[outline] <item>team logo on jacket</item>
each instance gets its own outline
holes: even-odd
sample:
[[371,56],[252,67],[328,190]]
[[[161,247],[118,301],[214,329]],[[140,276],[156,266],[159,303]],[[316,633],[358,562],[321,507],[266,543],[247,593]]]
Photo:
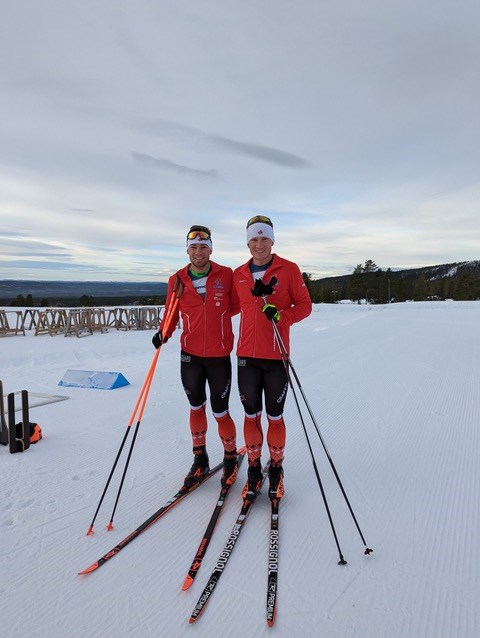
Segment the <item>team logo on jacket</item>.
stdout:
[[214,289],[224,289],[224,286],[222,280],[219,278],[217,278],[214,283],[213,286]]

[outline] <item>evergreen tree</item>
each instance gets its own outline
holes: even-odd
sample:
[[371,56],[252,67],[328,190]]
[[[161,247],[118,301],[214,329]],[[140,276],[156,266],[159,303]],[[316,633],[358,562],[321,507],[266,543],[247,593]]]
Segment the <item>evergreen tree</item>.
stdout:
[[463,273],[455,283],[452,297],[456,300],[473,300],[478,298],[478,282],[473,275],[468,273]]
[[377,272],[379,270],[377,265],[373,260],[369,259],[363,264],[357,264],[351,276],[349,288],[349,298],[353,301],[360,303],[362,299],[371,300],[374,304],[378,298],[378,288],[376,284],[376,279],[372,278],[372,274]]
[[422,273],[415,283],[414,288],[414,297],[413,297],[415,301],[421,301],[426,300],[429,295],[429,287],[424,274]]
[[95,305],[95,301],[93,297],[91,296],[86,295],[82,295],[82,296],[79,301],[79,306],[84,307],[91,307]]
[[364,265],[363,268],[363,272],[365,273],[369,273],[378,271],[378,267],[374,261],[372,260],[366,260]]
[[349,282],[348,291],[348,295],[351,300],[360,303],[362,298],[364,298],[363,273],[363,268],[362,264],[357,264],[353,272]]
[[25,299],[22,294],[19,294],[11,303],[10,305],[16,307],[23,307],[27,304],[26,303]]

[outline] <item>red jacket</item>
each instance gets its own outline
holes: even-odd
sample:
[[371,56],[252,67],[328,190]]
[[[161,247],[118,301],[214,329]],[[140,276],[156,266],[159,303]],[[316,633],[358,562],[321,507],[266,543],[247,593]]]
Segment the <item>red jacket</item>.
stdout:
[[[251,290],[254,284],[254,280],[249,268],[251,260],[235,270],[233,275],[235,287],[239,298],[241,315],[239,336],[237,346],[237,355],[241,357],[247,357],[271,359],[282,359],[281,353],[271,322],[261,311],[264,304],[263,299],[252,295]],[[263,276],[263,280],[268,283],[273,275],[278,279],[272,295],[267,296],[268,303],[274,304],[280,312],[280,318],[277,324],[278,330],[287,351],[289,353],[289,333],[291,325],[307,317],[311,312],[312,306],[310,296],[297,265],[274,254],[272,263]]]
[[[233,335],[231,317],[239,312],[238,299],[232,280],[232,269],[210,261],[211,267],[207,280],[205,302],[195,289],[188,273],[189,264],[169,278],[166,305],[166,310],[170,307],[175,282],[177,275],[185,286],[175,313],[165,336],[169,337],[173,334],[181,314],[183,329],[180,340],[182,349],[191,354],[203,357],[221,357],[228,356],[233,348]],[[159,328],[161,329],[164,322],[163,318]]]

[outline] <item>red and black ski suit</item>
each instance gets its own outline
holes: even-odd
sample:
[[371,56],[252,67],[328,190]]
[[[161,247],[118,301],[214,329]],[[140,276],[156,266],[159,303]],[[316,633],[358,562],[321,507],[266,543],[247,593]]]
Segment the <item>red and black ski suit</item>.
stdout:
[[207,426],[205,410],[207,381],[209,386],[211,408],[218,423],[220,437],[226,451],[235,450],[235,426],[228,412],[231,383],[231,363],[230,354],[233,348],[234,339],[231,317],[239,312],[238,298],[233,285],[233,276],[232,269],[211,261],[207,279],[205,299],[197,292],[189,275],[189,264],[169,278],[166,305],[167,310],[175,297],[174,287],[178,276],[184,286],[176,311],[166,332],[163,337],[170,338],[181,318],[182,332],[180,337],[181,351],[181,375],[182,383],[191,407],[190,416],[190,425],[194,447],[205,446]]
[[[262,403],[262,395],[264,396],[268,422],[267,441],[272,461],[278,464],[282,462],[283,458],[286,434],[283,418],[283,409],[288,388],[288,381],[279,344],[272,323],[262,311],[264,299],[251,295],[254,281],[250,268],[251,260],[235,270],[233,275],[235,287],[239,297],[241,317],[237,347],[238,367],[238,383],[241,400],[245,411],[244,434],[250,463],[256,463],[260,457],[263,443],[263,435],[261,423]],[[310,296],[298,266],[294,263],[274,254],[272,262],[263,276],[263,282],[268,283],[274,275],[277,280],[272,294],[267,296],[267,302],[276,306],[280,317],[276,325],[287,352],[290,347],[289,332],[292,325],[309,316],[312,308]]]

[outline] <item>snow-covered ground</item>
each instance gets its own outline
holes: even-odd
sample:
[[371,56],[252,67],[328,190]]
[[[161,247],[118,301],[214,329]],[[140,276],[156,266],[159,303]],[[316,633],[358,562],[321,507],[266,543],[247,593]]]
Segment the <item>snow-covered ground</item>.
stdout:
[[[269,503],[265,493],[258,498],[224,573],[202,617],[192,626],[187,621],[234,522],[246,473],[245,464],[227,502],[200,573],[191,589],[182,593],[181,587],[219,491],[219,478],[211,479],[96,572],[83,577],[76,575],[134,529],[174,493],[191,462],[187,404],[179,378],[178,334],[163,348],[112,531],[105,530],[118,484],[112,485],[91,537],[86,533],[154,353],[149,332],[115,332],[84,337],[21,336],[0,338],[0,376],[7,392],[16,390],[67,395],[69,400],[32,409],[31,418],[41,424],[45,439],[21,455],[0,447],[0,540],[1,553],[0,600],[1,636],[43,638],[243,637],[412,638],[473,638],[480,635],[480,442],[480,302],[431,302],[385,306],[317,305],[310,317],[292,330],[292,360],[372,554],[367,556],[305,409],[304,413],[347,565],[341,567],[291,392],[287,401],[286,418],[288,433],[285,472],[286,494],[281,505],[278,616],[271,630],[265,622]],[[130,386],[110,391],[58,387],[66,369],[120,371],[130,382]],[[208,441],[212,464],[222,459],[220,445],[212,417]],[[231,412],[240,427],[243,415],[235,384],[231,399]]]

